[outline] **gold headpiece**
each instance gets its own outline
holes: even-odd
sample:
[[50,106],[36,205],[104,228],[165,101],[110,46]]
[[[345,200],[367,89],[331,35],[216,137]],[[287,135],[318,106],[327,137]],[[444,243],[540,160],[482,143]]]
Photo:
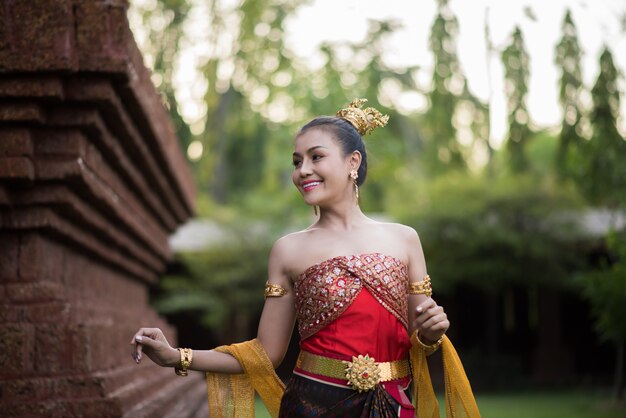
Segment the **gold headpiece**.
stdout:
[[370,107],[363,109],[361,108],[368,100],[355,98],[346,108],[339,110],[336,114],[337,117],[344,119],[352,124],[362,136],[368,134],[376,128],[386,126],[389,119],[389,115],[382,115],[377,109]]

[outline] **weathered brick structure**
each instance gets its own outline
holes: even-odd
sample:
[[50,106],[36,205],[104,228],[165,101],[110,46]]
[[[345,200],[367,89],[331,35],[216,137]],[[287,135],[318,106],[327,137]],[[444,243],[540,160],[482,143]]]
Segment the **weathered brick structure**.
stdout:
[[160,97],[153,87],[126,21],[126,0],[3,0],[0,5],[0,410],[3,417],[28,416],[77,417],[205,416],[205,385],[199,373],[184,379],[147,361],[138,366],[131,360],[129,342],[137,326],[161,326],[175,345],[175,332],[148,305],[148,286],[156,281],[171,256],[166,237],[194,212],[194,193],[191,176]]

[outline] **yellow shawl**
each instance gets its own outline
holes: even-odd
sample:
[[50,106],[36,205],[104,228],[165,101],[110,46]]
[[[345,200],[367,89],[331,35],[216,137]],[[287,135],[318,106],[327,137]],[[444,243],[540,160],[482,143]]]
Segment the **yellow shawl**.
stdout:
[[[254,391],[258,393],[272,417],[278,417],[280,403],[285,387],[276,374],[272,365],[259,341],[256,339],[242,343],[219,347],[215,350],[230,354],[238,360],[244,369],[244,373],[236,375],[206,373],[210,417],[254,418]],[[480,414],[462,364],[450,340],[445,336],[441,346],[443,361],[445,388],[446,418],[480,418]],[[430,377],[424,349],[418,344],[415,332],[411,338],[412,346],[410,353],[414,384],[414,402],[416,409],[416,416],[420,418],[439,418],[439,408]]]

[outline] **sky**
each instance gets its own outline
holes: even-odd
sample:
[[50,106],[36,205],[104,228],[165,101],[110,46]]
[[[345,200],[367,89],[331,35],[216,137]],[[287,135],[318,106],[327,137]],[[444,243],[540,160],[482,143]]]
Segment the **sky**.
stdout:
[[[622,74],[626,73],[626,26],[623,21],[626,8],[625,0],[598,0],[590,1],[568,0],[452,0],[448,3],[459,23],[457,51],[461,66],[473,94],[486,101],[490,98],[489,77],[491,81],[492,142],[496,145],[505,137],[507,127],[502,65],[499,52],[487,57],[484,23],[488,23],[491,43],[499,51],[506,47],[515,26],[520,25],[530,57],[529,93],[527,99],[531,120],[537,128],[559,127],[562,117],[558,101],[558,72],[555,63],[555,48],[561,36],[561,27],[565,12],[569,8],[577,28],[579,41],[583,50],[583,81],[590,90],[598,74],[598,61],[604,44],[608,45]],[[418,84],[427,90],[432,76],[433,55],[428,48],[428,40],[437,7],[436,0],[409,1],[405,0],[315,0],[303,7],[287,23],[287,44],[296,54],[316,65],[316,49],[320,42],[355,41],[362,40],[366,33],[368,20],[394,19],[401,24],[401,29],[389,38],[385,60],[391,67],[419,66]],[[423,110],[426,105],[424,98],[414,94],[408,94],[396,101],[406,108]],[[622,107],[620,125],[622,133],[626,132],[626,96],[622,96]],[[623,80],[620,87],[623,94],[626,90]],[[533,19],[528,17],[527,9],[532,11]]]

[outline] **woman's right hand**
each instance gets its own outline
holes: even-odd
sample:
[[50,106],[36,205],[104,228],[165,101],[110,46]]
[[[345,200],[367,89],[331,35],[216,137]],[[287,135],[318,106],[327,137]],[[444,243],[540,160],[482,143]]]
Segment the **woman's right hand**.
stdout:
[[162,331],[157,328],[141,328],[136,332],[131,341],[131,355],[138,365],[142,358],[142,353],[144,353],[155,363],[160,366],[175,367],[180,363],[180,354],[178,350],[170,346]]

